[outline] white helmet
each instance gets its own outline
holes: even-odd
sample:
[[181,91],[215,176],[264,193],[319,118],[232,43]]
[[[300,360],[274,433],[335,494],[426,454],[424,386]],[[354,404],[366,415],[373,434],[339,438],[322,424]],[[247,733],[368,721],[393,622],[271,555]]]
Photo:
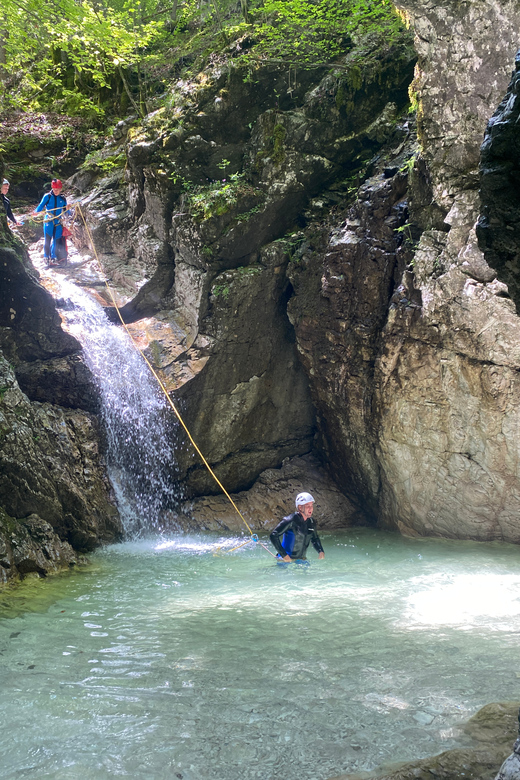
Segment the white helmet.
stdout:
[[297,508],[311,502],[314,503],[314,499],[310,493],[306,492],[301,492],[303,493],[298,494],[295,500],[296,509]]

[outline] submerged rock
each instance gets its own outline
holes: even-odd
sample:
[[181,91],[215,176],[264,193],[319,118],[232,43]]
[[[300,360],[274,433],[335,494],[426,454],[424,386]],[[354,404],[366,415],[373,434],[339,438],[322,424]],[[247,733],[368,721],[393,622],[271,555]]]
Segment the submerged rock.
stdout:
[[[378,769],[373,772],[350,773],[337,776],[329,780],[433,780],[460,780],[465,777],[469,780],[491,780],[515,736],[518,725],[518,702],[491,703],[482,708],[464,725],[459,740],[469,742],[467,746],[443,752],[437,756]],[[520,775],[507,775],[508,780],[515,780]],[[495,780],[503,780],[500,773]]]

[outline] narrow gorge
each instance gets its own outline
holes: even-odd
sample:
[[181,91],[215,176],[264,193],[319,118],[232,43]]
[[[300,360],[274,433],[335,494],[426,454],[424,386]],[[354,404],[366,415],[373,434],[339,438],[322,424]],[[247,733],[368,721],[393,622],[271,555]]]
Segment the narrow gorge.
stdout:
[[[19,149],[20,166],[47,158],[64,181],[69,203],[77,204],[73,227],[74,261],[56,271],[43,268],[41,230],[27,205],[42,194],[43,177],[16,181],[3,138],[0,157],[21,224],[13,230],[0,210],[0,587],[74,568],[89,571],[86,554],[124,540],[146,545],[148,535],[238,535],[253,530],[264,539],[303,488],[315,495],[320,531],[361,534],[337,545],[366,544],[370,560],[377,560],[374,532],[405,537],[397,544],[520,543],[520,192],[519,3],[489,0],[396,2],[397,21],[344,36],[342,53],[332,61],[304,63],[285,57],[254,56],[258,41],[249,22],[237,36],[222,36],[197,73],[187,57],[152,110],[127,112],[89,154],[57,138]],[[337,778],[460,778],[468,761],[474,778],[493,778],[512,744],[518,704],[510,702],[488,711],[490,726],[471,720],[463,738],[480,745],[444,761],[424,760],[377,774],[337,774]],[[190,433],[179,424],[131,339],[153,368]],[[384,753],[356,765],[359,733],[350,739],[350,767],[369,772]],[[428,726],[441,710],[416,710],[415,723]],[[472,578],[480,553],[475,557],[460,577]],[[198,769],[183,769],[175,776],[196,779]],[[191,434],[218,481],[193,449]],[[471,689],[468,713],[478,700]]]

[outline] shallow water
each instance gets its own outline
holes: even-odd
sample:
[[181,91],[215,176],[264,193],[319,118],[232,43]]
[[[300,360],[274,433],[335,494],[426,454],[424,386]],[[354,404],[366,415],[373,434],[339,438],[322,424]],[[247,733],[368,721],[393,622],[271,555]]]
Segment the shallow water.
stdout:
[[518,546],[407,539],[391,534],[359,529],[322,536],[327,558],[320,562],[311,551],[312,566],[279,567],[263,548],[249,546],[230,554],[213,555],[217,543],[231,547],[236,540],[207,535],[146,540],[109,547],[93,555],[90,569],[24,586],[0,602],[0,648],[2,705],[0,720],[0,778],[77,778],[93,780],[115,777],[194,780],[319,779],[354,770],[369,769],[385,761],[422,757],[461,743],[455,726],[489,701],[514,699],[517,695],[520,598],[520,559]]

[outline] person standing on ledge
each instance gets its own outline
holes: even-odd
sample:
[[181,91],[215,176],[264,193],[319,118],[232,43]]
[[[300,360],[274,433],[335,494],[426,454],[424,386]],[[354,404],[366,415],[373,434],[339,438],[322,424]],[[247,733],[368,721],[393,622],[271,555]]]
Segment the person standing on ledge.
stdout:
[[323,559],[325,555],[316,527],[316,523],[312,518],[314,503],[312,495],[306,492],[302,492],[295,498],[296,512],[283,518],[281,522],[274,528],[270,535],[270,539],[278,554],[283,561],[288,562],[299,560],[306,560],[306,552],[310,541],[318,553],[319,559]]
[[44,259],[47,265],[55,265],[59,264],[60,259],[58,255],[60,241],[63,229],[61,219],[62,215],[67,211],[67,203],[65,198],[61,194],[63,185],[60,179],[53,179],[51,183],[51,192],[44,195],[40,203],[36,208],[34,214],[46,209],[44,224]]
[[4,178],[3,181],[0,192],[0,198],[3,204],[4,209],[8,219],[15,224],[18,224],[14,216],[11,208],[10,201],[7,197],[7,194],[9,190],[10,184],[8,180]]

